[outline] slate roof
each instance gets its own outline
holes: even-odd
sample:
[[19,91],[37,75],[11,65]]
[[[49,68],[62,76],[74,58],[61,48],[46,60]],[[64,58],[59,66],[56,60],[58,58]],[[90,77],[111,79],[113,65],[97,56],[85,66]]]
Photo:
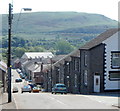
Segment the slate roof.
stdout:
[[6,63],[5,63],[2,61],[0,61],[0,69],[5,72],[7,72],[7,67]]
[[56,62],[65,57],[67,55],[57,55],[53,57],[52,60],[54,62]]
[[100,44],[105,40],[113,35],[119,31],[120,31],[120,29],[116,29],[118,28],[114,29],[110,29],[104,32],[92,40],[81,47],[79,48],[82,49],[88,49],[88,50]]
[[52,65],[57,67],[60,66],[60,64],[64,64],[65,61],[71,61],[71,57],[80,57],[80,51],[78,49],[71,52],[71,53],[65,56],[55,63]]
[[50,52],[27,52],[21,57],[24,58],[30,58],[28,59],[33,58],[31,59],[39,58],[43,58],[41,57],[45,58],[49,58],[47,57],[52,58],[54,55]]

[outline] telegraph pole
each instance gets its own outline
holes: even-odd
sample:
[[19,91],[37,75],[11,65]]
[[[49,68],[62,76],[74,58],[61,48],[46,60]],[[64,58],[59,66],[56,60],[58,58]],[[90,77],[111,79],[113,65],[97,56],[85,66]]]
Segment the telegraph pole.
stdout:
[[13,16],[12,13],[12,6],[13,5],[9,4],[9,10],[8,23],[8,102],[11,102],[12,100],[11,87],[11,28]]
[[52,80],[53,82],[52,75],[52,58],[50,58],[51,62],[51,72],[50,70],[51,74],[51,93],[52,91]]

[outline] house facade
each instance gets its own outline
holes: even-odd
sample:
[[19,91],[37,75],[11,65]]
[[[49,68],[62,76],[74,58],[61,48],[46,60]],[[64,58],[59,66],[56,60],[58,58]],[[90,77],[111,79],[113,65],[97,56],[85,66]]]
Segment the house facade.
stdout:
[[101,92],[108,91],[119,90],[120,88],[118,85],[120,82],[120,52],[118,49],[118,37],[119,30],[117,29],[111,29],[101,34],[97,37],[89,42],[79,49],[80,51],[80,69],[81,69],[80,73],[81,81],[80,92],[86,94],[88,94],[96,92]]
[[119,37],[120,31],[114,34],[108,39],[107,39],[101,43],[105,44],[105,52],[104,56],[105,58],[105,62],[104,67],[105,65],[104,74],[105,79],[104,82],[104,88],[105,92],[107,90],[116,90],[120,89],[119,85],[120,83],[120,49],[119,51],[120,47],[119,49],[118,44],[119,46],[118,42],[120,38]]

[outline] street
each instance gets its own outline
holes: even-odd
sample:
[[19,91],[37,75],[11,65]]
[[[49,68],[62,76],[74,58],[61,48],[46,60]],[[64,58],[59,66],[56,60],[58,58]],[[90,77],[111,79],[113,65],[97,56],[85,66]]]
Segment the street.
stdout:
[[101,102],[93,98],[92,100],[91,97],[92,96],[88,97],[90,95],[85,96],[86,95],[77,94],[79,95],[75,94],[69,94],[65,95],[57,94],[56,95],[54,94],[44,92],[36,93],[28,93],[30,92],[21,93],[21,86],[23,86],[23,85],[28,83],[26,81],[25,83],[25,79],[22,83],[15,83],[15,78],[18,78],[19,76],[17,72],[15,71],[17,70],[12,70],[12,76],[13,74],[12,83],[12,87],[15,86],[17,86],[19,88],[19,92],[17,93],[12,93],[12,96],[16,104],[17,109],[117,109],[117,107],[113,107],[113,106],[104,102]]

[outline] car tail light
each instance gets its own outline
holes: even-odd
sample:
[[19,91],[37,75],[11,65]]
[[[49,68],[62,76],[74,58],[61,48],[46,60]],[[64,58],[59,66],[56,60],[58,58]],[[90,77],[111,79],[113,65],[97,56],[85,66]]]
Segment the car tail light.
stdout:
[[58,88],[55,88],[55,90],[58,90]]

